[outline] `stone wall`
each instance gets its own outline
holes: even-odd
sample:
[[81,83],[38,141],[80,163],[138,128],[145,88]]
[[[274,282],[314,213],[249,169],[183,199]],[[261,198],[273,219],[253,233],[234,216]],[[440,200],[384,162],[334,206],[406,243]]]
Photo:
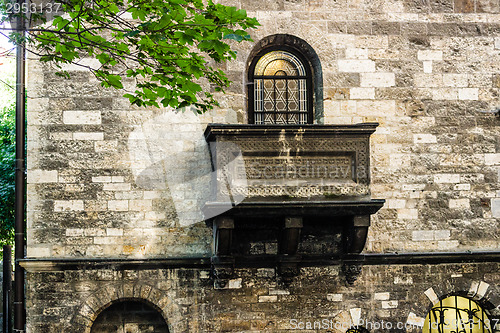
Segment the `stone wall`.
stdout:
[[[207,123],[246,123],[246,70],[253,47],[261,39],[274,34],[291,34],[305,41],[315,50],[321,63],[323,80],[323,116],[317,122],[330,124],[381,123],[371,140],[371,197],[387,200],[385,205],[372,219],[366,253],[403,252],[498,250],[500,241],[500,121],[491,111],[500,106],[500,5],[498,0],[387,1],[349,0],[289,0],[267,1],[229,0],[222,2],[248,9],[249,14],[258,18],[262,26],[252,33],[254,43],[237,45],[238,59],[222,66],[234,83],[226,93],[218,96],[221,107],[202,116],[162,109],[136,109],[117,91],[103,89],[90,74],[70,65],[71,81],[55,76],[53,68],[30,58],[28,76],[28,258],[149,258],[210,256],[213,236],[203,221],[200,208],[210,196],[210,162],[208,148],[202,136]],[[282,285],[273,268],[238,269],[227,290],[215,290],[207,269],[122,270],[110,268],[27,273],[28,332],[87,332],[101,310],[119,299],[145,300],[159,309],[172,332],[285,332],[294,330],[292,325],[326,319],[340,322],[363,318],[372,322],[420,323],[436,299],[456,293],[475,298],[492,314],[498,317],[498,263],[466,264],[365,266],[356,284],[347,288],[337,266],[304,269],[288,288]],[[370,332],[403,332],[397,330],[375,329]],[[134,82],[126,81],[126,88],[133,88]]]
[[[500,301],[498,288],[499,274],[499,263],[489,264],[418,265],[366,266],[355,287],[347,287],[339,273],[338,267],[304,268],[290,286],[284,287],[276,277],[274,269],[266,268],[237,270],[235,279],[223,290],[214,290],[208,278],[208,271],[199,269],[145,270],[140,271],[104,269],[29,274],[28,297],[29,332],[88,332],[95,318],[113,302],[119,299],[140,299],[156,306],[168,324],[170,332],[326,332],[345,333],[348,323],[363,324],[372,332],[404,332],[404,329],[397,329],[397,325],[406,325],[406,332],[421,332],[410,325],[421,324],[435,299],[452,293],[466,295],[478,301],[490,314],[498,318]],[[307,325],[316,328],[307,330]]]
[[[385,206],[373,219],[366,251],[432,251],[494,249],[499,248],[500,186],[500,133],[499,120],[490,111],[500,106],[500,16],[497,2],[477,1],[281,1],[259,3],[240,1],[225,1],[249,10],[263,25],[252,33],[255,41],[273,34],[293,34],[310,44],[320,57],[324,80],[324,122],[337,124],[375,121],[381,123],[371,142],[372,196],[388,200]],[[208,194],[210,166],[207,148],[201,135],[208,122],[246,123],[245,71],[253,44],[237,45],[238,58],[223,67],[234,82],[225,95],[218,96],[222,107],[198,118],[189,111],[174,113],[166,110],[134,109],[117,91],[102,89],[91,74],[70,65],[71,81],[55,76],[51,67],[30,60],[28,95],[28,221],[28,257],[114,256],[159,257],[167,255],[205,254],[210,252],[210,232],[203,225],[200,209]]]

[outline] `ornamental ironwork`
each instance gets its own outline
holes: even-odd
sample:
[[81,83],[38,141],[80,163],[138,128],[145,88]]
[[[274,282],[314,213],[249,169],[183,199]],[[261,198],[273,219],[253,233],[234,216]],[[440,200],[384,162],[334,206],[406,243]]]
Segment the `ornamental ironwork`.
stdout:
[[438,302],[429,312],[426,317],[422,333],[491,333],[493,324],[488,317],[484,310],[474,300],[459,296],[450,296]]
[[305,124],[310,122],[310,116],[309,107],[310,103],[308,90],[310,78],[302,61],[295,55],[289,52],[281,51],[272,51],[264,55],[260,58],[255,66],[253,80],[254,78],[254,124]]

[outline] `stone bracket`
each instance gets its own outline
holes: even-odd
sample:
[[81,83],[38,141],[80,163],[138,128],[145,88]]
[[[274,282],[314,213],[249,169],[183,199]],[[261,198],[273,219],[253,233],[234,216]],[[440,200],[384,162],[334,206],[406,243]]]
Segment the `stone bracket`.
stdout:
[[370,215],[357,215],[352,217],[352,223],[346,226],[344,232],[344,238],[345,254],[357,254],[361,253],[365,246],[368,232],[368,229],[370,225]]
[[234,219],[226,216],[222,216],[215,218],[212,224],[214,241],[213,240],[214,247],[213,251],[214,255],[211,260],[212,270],[215,285],[219,288],[224,288],[228,281],[232,276],[234,269],[234,258],[232,254],[233,233],[234,227]]
[[352,286],[361,274],[364,260],[365,259],[363,255],[347,255],[342,259],[342,263],[341,270],[344,275],[348,286]]
[[299,274],[300,270],[298,264],[301,258],[297,254],[298,247],[299,247],[301,231],[303,227],[303,217],[286,217],[281,231],[279,242],[278,272],[285,284],[291,283],[292,279]]

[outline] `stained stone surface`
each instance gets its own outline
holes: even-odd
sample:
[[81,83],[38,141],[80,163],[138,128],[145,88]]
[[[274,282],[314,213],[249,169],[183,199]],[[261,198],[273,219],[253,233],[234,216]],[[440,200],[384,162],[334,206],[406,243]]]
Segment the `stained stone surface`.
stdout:
[[[212,253],[212,232],[204,223],[201,208],[211,197],[211,155],[202,134],[208,123],[247,124],[247,72],[256,43],[273,34],[291,34],[313,47],[321,64],[323,97],[318,123],[333,124],[380,123],[370,140],[371,198],[386,199],[384,207],[372,217],[365,253],[497,251],[500,247],[500,119],[493,113],[500,105],[500,3],[496,0],[285,0],[271,1],[225,0],[220,2],[247,9],[249,15],[257,17],[262,26],[251,33],[254,42],[236,45],[237,58],[223,66],[233,84],[225,93],[216,95],[221,107],[197,117],[189,110],[176,113],[169,110],[132,107],[119,91],[103,89],[90,73],[69,65],[70,81],[55,75],[53,67],[28,59],[27,147],[28,179],[27,192],[28,258],[122,258],[207,257]],[[454,292],[480,300],[490,314],[498,315],[498,263],[465,264],[365,266],[354,287],[346,287],[338,266],[303,268],[300,276],[287,288],[281,284],[274,269],[267,267],[237,270],[231,289],[214,290],[207,269],[136,271],[114,269],[27,273],[28,332],[87,332],[104,306],[121,298],[145,299],[161,310],[171,332],[293,332],[290,320],[309,321],[331,319],[337,322],[348,320],[353,312],[366,319],[419,323],[432,305],[424,292],[431,288],[439,298]],[[267,243],[253,249],[257,254],[275,253],[277,244]],[[303,251],[320,246],[308,240]],[[132,91],[135,83],[128,79],[124,85]]]

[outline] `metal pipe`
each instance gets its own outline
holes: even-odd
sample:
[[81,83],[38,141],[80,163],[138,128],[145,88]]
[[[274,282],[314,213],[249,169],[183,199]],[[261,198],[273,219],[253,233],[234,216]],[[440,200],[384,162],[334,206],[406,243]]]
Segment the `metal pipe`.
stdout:
[[[25,307],[24,270],[19,263],[25,256],[25,190],[26,186],[25,173],[25,70],[25,47],[24,42],[25,34],[24,27],[25,21],[22,11],[17,19],[17,30],[21,38],[17,48],[16,71],[16,159],[15,182],[15,277],[14,300],[14,332],[25,332]],[[21,8],[24,0],[18,0]]]
[[10,245],[4,245],[3,248],[3,333],[12,333],[12,313],[11,304],[12,282],[12,263],[11,258],[12,254],[12,250]]

